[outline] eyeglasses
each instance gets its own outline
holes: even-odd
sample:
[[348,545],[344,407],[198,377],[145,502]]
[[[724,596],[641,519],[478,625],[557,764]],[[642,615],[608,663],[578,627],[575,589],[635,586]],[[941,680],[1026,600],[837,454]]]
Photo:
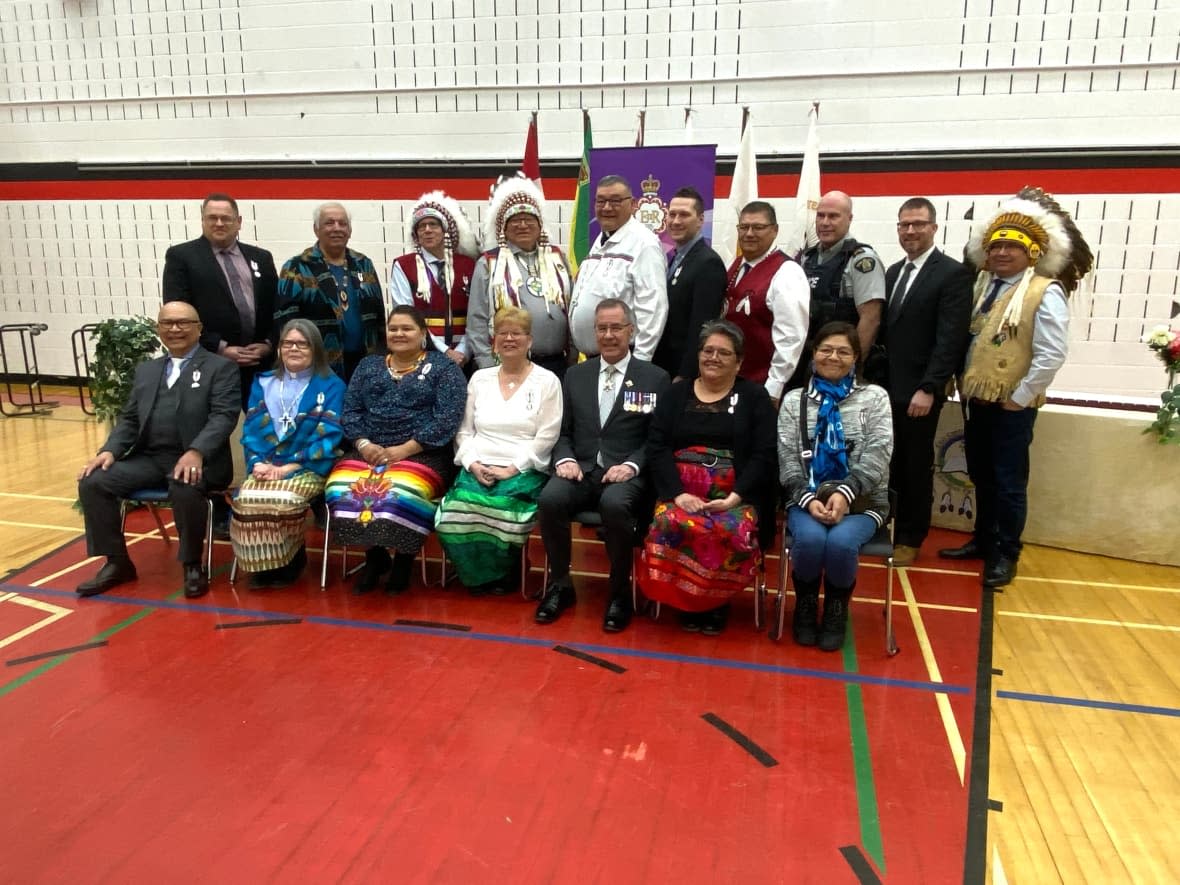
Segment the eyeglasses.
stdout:
[[629,196],[627,197],[621,197],[599,198],[595,198],[595,207],[602,208],[609,205],[613,208],[617,208],[626,202],[630,202],[633,198]]
[[280,341],[280,348],[291,350],[306,351],[311,349],[311,346],[309,342],[296,340],[284,340]]
[[836,356],[842,359],[850,359],[854,357],[855,353],[851,348],[826,346],[815,349],[816,356],[827,357]]
[[238,220],[237,216],[207,214],[203,216],[205,222],[214,223],[232,224]]
[[618,335],[631,326],[628,322],[627,324],[600,324],[595,326],[595,333],[602,335]]
[[738,224],[737,229],[739,233],[743,233],[752,232],[761,234],[776,225],[765,223],[756,224],[750,223],[748,224]]
[[896,226],[897,230],[903,232],[908,230],[921,231],[930,226],[934,222],[928,221],[913,221],[909,222],[898,222]]
[[701,349],[700,353],[704,356],[709,357],[729,358],[735,356],[735,351],[731,349],[710,347],[706,347]]
[[514,339],[527,337],[528,333],[517,330],[498,330],[495,332],[495,336],[507,339]]
[[177,320],[159,320],[156,325],[160,329],[164,329],[173,328],[181,330],[186,330],[196,325],[199,325],[199,320],[183,319]]

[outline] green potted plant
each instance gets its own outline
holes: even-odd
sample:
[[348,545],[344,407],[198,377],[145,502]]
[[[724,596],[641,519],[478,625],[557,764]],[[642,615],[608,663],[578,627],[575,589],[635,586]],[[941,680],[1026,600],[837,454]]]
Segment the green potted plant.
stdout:
[[91,361],[89,386],[96,417],[113,424],[131,392],[136,365],[156,355],[161,347],[154,321],[142,316],[127,318],[108,319],[97,324],[92,334],[95,341],[94,355]]

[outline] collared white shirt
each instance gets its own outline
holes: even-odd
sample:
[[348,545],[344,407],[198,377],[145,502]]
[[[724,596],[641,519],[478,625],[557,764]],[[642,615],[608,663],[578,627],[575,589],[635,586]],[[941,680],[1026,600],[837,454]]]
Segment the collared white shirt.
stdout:
[[[395,261],[392,267],[389,284],[390,297],[392,305],[405,305],[421,307],[421,304],[415,305],[415,294],[405,273],[400,264]],[[445,263],[444,259],[436,257],[420,247],[417,251],[433,281],[437,281],[439,274],[439,267]],[[470,356],[470,349],[465,335],[457,337],[453,350],[468,356]],[[449,350],[443,337],[428,332],[438,352],[445,354]],[[447,280],[448,292],[455,281]]]
[[[897,281],[895,281],[895,289],[890,295],[890,299],[899,299],[904,300],[904,296],[912,286],[917,276],[928,259],[937,247],[933,245],[916,258],[912,259],[907,258],[903,264]],[[906,283],[906,288],[904,292],[897,289],[896,287],[904,273],[906,263],[912,264],[913,268]]]

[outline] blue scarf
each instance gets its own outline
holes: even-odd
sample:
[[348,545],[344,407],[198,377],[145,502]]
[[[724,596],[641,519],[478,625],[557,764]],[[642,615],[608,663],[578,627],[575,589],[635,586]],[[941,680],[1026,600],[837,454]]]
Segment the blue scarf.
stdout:
[[815,375],[812,380],[812,388],[820,397],[820,404],[817,415],[814,451],[811,467],[810,490],[814,491],[820,483],[831,480],[844,480],[848,474],[848,463],[844,432],[839,406],[852,389],[855,378],[855,368],[846,376],[835,383]]

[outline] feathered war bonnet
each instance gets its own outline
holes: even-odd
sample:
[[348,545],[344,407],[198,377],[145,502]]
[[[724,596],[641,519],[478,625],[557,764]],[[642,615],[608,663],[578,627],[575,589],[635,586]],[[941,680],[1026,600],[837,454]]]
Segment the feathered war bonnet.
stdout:
[[[444,258],[448,288],[454,285],[455,277],[452,254],[456,251],[475,259],[479,254],[479,245],[473,228],[458,202],[443,192],[438,190],[423,194],[411,209],[411,240],[416,250],[418,245],[418,224],[425,219],[433,218],[441,224],[444,237]],[[425,301],[430,301],[430,281],[419,253],[418,264],[417,296]]]
[[[1015,329],[1019,323],[1023,307],[1023,301],[1033,275],[1059,280],[1068,298],[1077,288],[1081,280],[1093,267],[1093,254],[1073,220],[1051,195],[1039,188],[1025,187],[1012,199],[1002,204],[991,218],[975,225],[967,247],[967,257],[979,268],[987,268],[987,250],[995,242],[1016,242],[1026,251],[1031,261],[1004,311],[1000,325]],[[976,309],[983,302],[990,274],[985,272],[978,275],[975,290]]]
[[[551,250],[544,220],[545,198],[536,184],[521,173],[500,178],[493,187],[484,223],[484,241],[489,247],[493,241],[500,247],[491,263],[489,287],[492,298],[492,318],[498,309],[509,305],[522,306],[521,298],[525,291],[545,299],[547,310],[554,308],[564,309],[569,287],[568,274],[562,261]],[[525,279],[507,241],[506,230],[509,220],[523,212],[535,216],[540,226],[537,254],[536,274]]]

